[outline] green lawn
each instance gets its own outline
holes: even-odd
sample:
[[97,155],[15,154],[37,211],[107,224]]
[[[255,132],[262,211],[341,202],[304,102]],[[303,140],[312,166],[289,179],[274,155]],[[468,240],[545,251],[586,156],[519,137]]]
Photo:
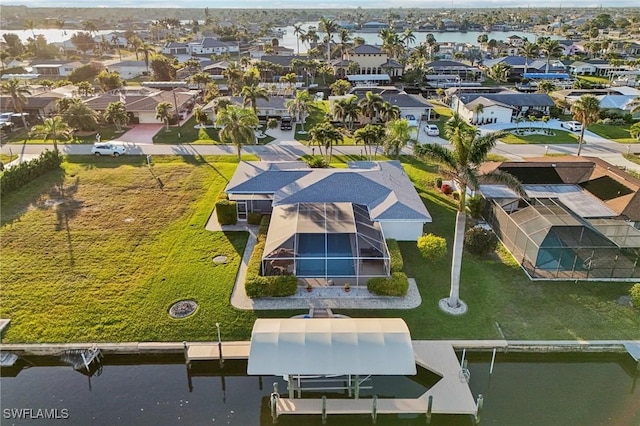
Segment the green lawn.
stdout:
[[[115,125],[105,124],[99,126],[96,131],[84,132],[76,132],[72,140],[61,140],[57,142],[60,144],[92,144],[96,142],[96,133],[100,133],[102,142],[119,138],[125,131],[117,132]],[[29,138],[27,130],[21,128],[9,134],[2,134],[2,142],[12,144],[44,144],[42,143],[52,144],[51,140],[45,141],[40,138]]]
[[593,76],[576,76],[578,80],[583,80],[592,84],[600,84],[609,85],[610,81],[609,79],[605,77]]
[[604,125],[606,124],[592,124],[588,126],[588,130],[602,137],[612,140],[612,141],[627,144],[636,143],[640,142],[636,139],[631,137],[629,131],[631,124]]
[[[215,128],[194,128],[197,124],[193,116],[179,127],[175,126],[170,126],[168,130],[163,128],[154,137],[154,143],[159,144],[182,144],[186,143],[191,144],[222,144],[219,137],[219,129]],[[265,144],[275,140],[270,136],[265,137],[257,140],[259,144]]]
[[[203,230],[216,198],[236,169],[235,157],[155,157],[151,171],[140,157],[98,158],[76,155],[64,163],[64,171],[48,173],[17,192],[3,196],[0,236],[2,243],[2,265],[0,317],[13,319],[3,338],[4,342],[156,341],[214,340],[215,321],[222,324],[223,339],[248,339],[255,317],[289,317],[302,311],[239,312],[228,304],[247,234],[240,232],[210,232]],[[424,262],[413,243],[400,243],[408,275],[416,279],[424,302],[415,310],[339,310],[354,317],[402,317],[408,322],[413,338],[499,338],[496,321],[509,339],[640,339],[640,313],[616,304],[617,297],[628,293],[629,283],[530,282],[508,254],[502,251],[487,260],[465,254],[460,295],[469,305],[469,313],[459,318],[440,313],[436,302],[449,293],[450,257],[436,263]],[[404,157],[406,170],[434,219],[424,230],[446,237],[451,251],[455,207],[453,200],[438,193],[432,186],[437,173],[435,166]],[[195,299],[200,307],[194,316],[181,320],[171,320],[166,312],[172,303],[183,298]],[[210,259],[219,253],[229,256],[229,264],[215,266]],[[334,164],[343,166],[349,158],[337,157]]]
[[[515,135],[511,133],[504,137],[500,138],[501,141],[508,144],[542,144],[546,145],[557,144],[578,144],[578,134],[561,130],[554,129],[555,136],[536,134],[523,136]],[[526,124],[519,127],[522,129],[527,129]]]
[[329,110],[329,101],[316,101],[311,103],[309,110],[309,114],[305,121],[305,129],[307,133],[302,134],[299,132],[300,128],[299,123],[295,127],[295,139],[304,143],[311,140],[311,135],[308,133],[315,125],[324,121]]

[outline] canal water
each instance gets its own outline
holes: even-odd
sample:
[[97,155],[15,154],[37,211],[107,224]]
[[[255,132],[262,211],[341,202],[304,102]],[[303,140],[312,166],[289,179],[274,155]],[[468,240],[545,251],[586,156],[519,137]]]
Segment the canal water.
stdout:
[[[180,356],[113,357],[108,355],[100,373],[89,378],[67,366],[60,366],[54,358],[30,358],[35,365],[18,371],[3,369],[0,383],[1,425],[56,424],[95,425],[225,425],[260,426],[272,424],[267,399],[276,381],[282,394],[286,394],[286,383],[279,377],[247,377],[245,361],[227,361],[221,370],[217,362],[195,363],[189,372]],[[640,374],[629,356],[618,354],[579,354],[561,355],[539,354],[498,354],[493,374],[489,375],[491,353],[469,354],[470,385],[474,396],[484,394],[484,407],[481,413],[481,424],[491,425],[640,426]],[[375,377],[371,380],[375,390],[363,392],[363,399],[375,394],[381,397],[411,397],[419,395],[438,380],[433,374],[420,369],[418,376],[393,378]],[[380,415],[377,425],[426,425],[425,415],[388,416]],[[329,416],[327,425],[348,426],[371,425],[371,416]],[[433,415],[431,425],[465,426],[474,424],[470,416]],[[278,425],[321,425],[320,416],[280,416]],[[48,410],[48,415],[57,415],[58,419],[38,420],[39,410]]]

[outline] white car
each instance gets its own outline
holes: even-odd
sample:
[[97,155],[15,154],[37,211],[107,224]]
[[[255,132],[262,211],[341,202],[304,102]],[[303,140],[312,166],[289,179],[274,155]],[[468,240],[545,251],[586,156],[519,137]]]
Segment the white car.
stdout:
[[418,121],[414,115],[409,114],[405,116],[404,119],[408,121],[410,127],[418,127]]
[[439,129],[436,125],[432,124],[427,124],[424,128],[424,132],[429,136],[439,136]]
[[126,149],[124,146],[111,143],[95,143],[92,149],[91,153],[97,156],[105,155],[118,156],[126,154]]
[[576,121],[569,121],[567,122],[563,122],[561,123],[561,127],[571,130],[571,131],[578,132],[582,130],[582,125],[580,122]]

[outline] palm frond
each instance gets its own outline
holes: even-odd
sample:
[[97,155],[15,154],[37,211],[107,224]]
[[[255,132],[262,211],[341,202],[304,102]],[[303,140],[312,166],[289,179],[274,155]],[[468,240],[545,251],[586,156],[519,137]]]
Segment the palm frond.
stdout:
[[524,199],[529,199],[522,184],[515,176],[507,172],[497,170],[492,172],[482,175],[483,179],[486,179],[496,183],[505,185],[516,192]]
[[418,157],[431,160],[453,170],[457,168],[456,158],[451,151],[438,144],[416,144],[414,147],[414,154]]

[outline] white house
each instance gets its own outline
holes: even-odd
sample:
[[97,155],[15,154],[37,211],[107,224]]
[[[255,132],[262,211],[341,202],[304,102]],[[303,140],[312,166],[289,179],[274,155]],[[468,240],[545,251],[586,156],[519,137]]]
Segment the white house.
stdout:
[[129,79],[144,75],[149,71],[145,61],[120,61],[112,63],[108,66],[109,71],[115,71],[119,73],[122,79]]
[[210,37],[206,37],[201,40],[194,41],[188,43],[188,53],[192,55],[211,55],[213,54],[218,55],[226,53],[239,53],[240,50],[238,42],[224,42]]

